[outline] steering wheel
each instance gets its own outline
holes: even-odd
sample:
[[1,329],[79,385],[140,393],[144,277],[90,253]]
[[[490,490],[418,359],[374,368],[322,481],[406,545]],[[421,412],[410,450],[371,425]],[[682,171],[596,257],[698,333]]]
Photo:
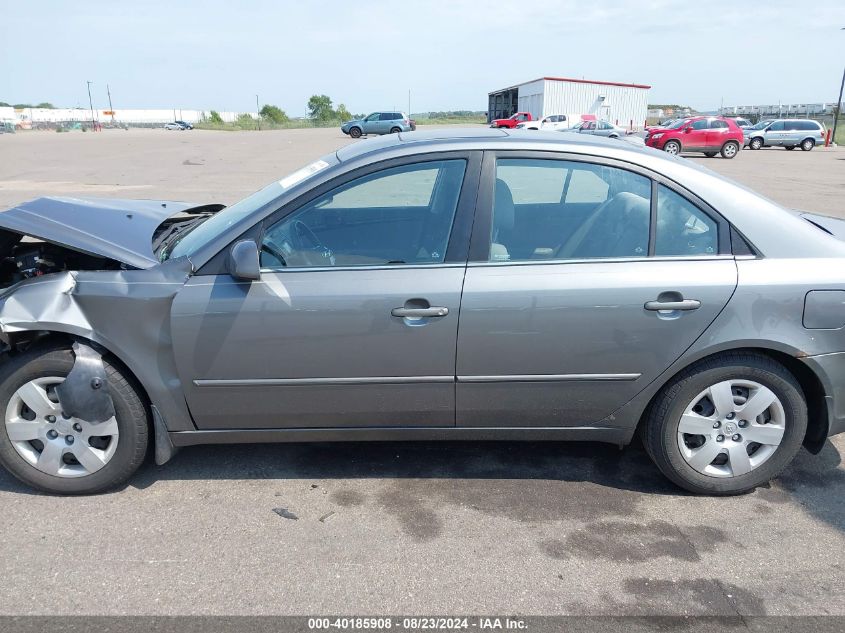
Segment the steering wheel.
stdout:
[[297,220],[293,222],[290,233],[291,240],[295,249],[303,251],[312,251],[318,253],[325,259],[329,261],[331,265],[335,265],[335,258],[331,249],[322,243],[315,233],[301,220]]
[[272,241],[266,239],[262,241],[261,247],[261,251],[265,252],[271,256],[278,261],[281,266],[287,266],[286,260],[283,254],[279,249]]

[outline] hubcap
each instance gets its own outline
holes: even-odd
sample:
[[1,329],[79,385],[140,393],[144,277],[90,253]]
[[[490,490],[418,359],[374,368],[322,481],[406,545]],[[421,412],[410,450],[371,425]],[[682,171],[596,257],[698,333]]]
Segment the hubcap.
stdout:
[[732,144],[726,146],[724,150],[725,154],[729,156],[733,156],[736,152],[736,148],[737,147]]
[[679,421],[677,439],[681,455],[692,468],[703,474],[715,477],[734,477],[743,475],[759,467],[774,455],[783,438],[785,430],[785,414],[783,406],[775,394],[762,384],[753,381],[736,379],[717,383],[700,393],[689,403]]
[[61,377],[43,377],[27,382],[14,393],[6,407],[5,428],[10,441],[18,454],[33,467],[49,475],[67,478],[89,475],[103,468],[115,454],[118,441],[118,426],[115,417],[100,423],[93,423],[77,418],[63,416],[54,388],[65,380]]
[[678,153],[678,148],[677,144],[673,143],[669,143],[664,150],[668,153],[673,155]]

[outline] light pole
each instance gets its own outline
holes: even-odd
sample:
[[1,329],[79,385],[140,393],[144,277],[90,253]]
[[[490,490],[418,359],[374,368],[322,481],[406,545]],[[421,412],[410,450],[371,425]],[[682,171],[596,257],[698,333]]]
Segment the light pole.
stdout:
[[111,98],[109,85],[107,83],[107,90],[109,105],[109,109],[111,113],[112,123],[114,123],[115,119],[115,117]]
[[[832,136],[834,145],[836,144],[836,133],[838,120],[841,113],[841,107],[843,96],[843,90],[845,87],[845,72],[844,70],[840,86],[839,97],[834,109],[834,120]],[[845,27],[844,27],[839,30],[845,30]]]
[[90,111],[92,119],[92,132],[96,130],[96,126],[94,116],[93,106],[90,87],[92,83],[91,81],[87,81],[87,86],[89,99],[89,103]]
[[257,121],[257,130],[260,131],[260,120],[261,114],[260,116],[259,98],[257,94],[256,95],[256,99]]

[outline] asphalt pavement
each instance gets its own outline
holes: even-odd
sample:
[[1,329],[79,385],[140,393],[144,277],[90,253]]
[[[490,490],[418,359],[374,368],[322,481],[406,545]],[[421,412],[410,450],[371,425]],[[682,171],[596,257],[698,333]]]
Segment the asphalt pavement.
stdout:
[[[122,490],[96,497],[64,498],[34,493],[0,470],[0,614],[459,614],[611,614],[804,615],[845,614],[845,470],[840,463],[845,441],[839,437],[814,457],[803,451],[780,479],[754,493],[729,499],[688,496],[664,479],[637,445],[624,449],[593,443],[373,443],[206,446],[184,449],[163,468],[148,463]],[[99,135],[34,133],[0,136],[0,207],[41,195],[96,195],[231,202],[348,141],[336,129],[256,133],[113,131]],[[845,176],[842,151],[791,152],[768,150],[743,153],[734,160],[695,158],[785,204],[832,215],[845,213],[840,205]]]

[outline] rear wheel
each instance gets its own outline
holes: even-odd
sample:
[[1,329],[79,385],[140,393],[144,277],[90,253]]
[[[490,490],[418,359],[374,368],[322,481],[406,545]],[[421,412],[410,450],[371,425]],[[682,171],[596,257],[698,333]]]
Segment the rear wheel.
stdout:
[[681,487],[696,493],[726,495],[747,492],[777,476],[792,460],[800,448],[807,426],[807,410],[802,391],[792,375],[781,365],[767,357],[751,353],[729,353],[700,362],[678,376],[664,388],[650,408],[642,430],[644,445],[655,463],[666,476]]
[[113,488],[124,482],[137,470],[145,456],[148,440],[148,418],[145,405],[135,388],[118,368],[104,360],[107,381],[116,416],[103,422],[94,423],[64,415],[54,389],[63,382],[74,365],[74,353],[69,349],[41,349],[6,358],[0,369],[0,407],[4,414],[4,423],[0,429],[0,462],[16,477],[30,486],[47,492],[63,494],[90,494]]
[[401,128],[397,127],[394,127],[390,129],[390,133],[392,134],[396,134],[401,132],[402,131]]
[[680,153],[681,149],[680,143],[674,140],[670,140],[665,144],[663,149],[667,153],[672,155],[676,155]]
[[749,143],[749,148],[753,150],[760,150],[763,146],[763,139],[758,137],[752,139]]
[[801,144],[801,149],[804,151],[810,151],[814,148],[815,144],[814,140],[812,139],[805,139]]
[[723,158],[727,159],[731,159],[735,157],[738,153],[740,149],[739,144],[733,141],[729,141],[722,146],[720,153]]
[[349,133],[350,137],[355,138],[360,138],[362,134],[362,132],[361,128],[357,127],[352,127],[349,131]]

